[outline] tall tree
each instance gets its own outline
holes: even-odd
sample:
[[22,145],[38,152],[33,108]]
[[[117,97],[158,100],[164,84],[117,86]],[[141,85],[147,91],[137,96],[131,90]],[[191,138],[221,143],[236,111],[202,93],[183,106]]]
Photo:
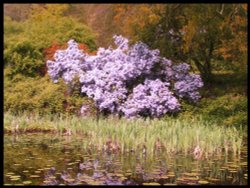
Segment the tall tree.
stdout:
[[[212,76],[212,72],[216,63],[221,62],[222,59],[227,60],[231,57],[231,61],[238,63],[238,61],[246,56],[247,49],[246,45],[247,31],[247,5],[221,4],[186,4],[148,5],[128,5],[117,6],[117,14],[116,21],[121,23],[124,32],[129,35],[135,35],[137,40],[142,40],[154,48],[159,48],[163,54],[161,54],[176,61],[184,61],[189,63],[199,70],[204,80],[209,80]],[[149,16],[156,18],[154,21],[150,22]],[[240,36],[241,40],[237,40]],[[229,43],[235,43],[232,45]]]

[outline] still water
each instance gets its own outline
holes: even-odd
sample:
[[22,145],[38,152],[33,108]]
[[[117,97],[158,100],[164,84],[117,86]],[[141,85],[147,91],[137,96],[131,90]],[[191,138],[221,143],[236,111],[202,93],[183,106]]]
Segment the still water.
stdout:
[[127,152],[122,155],[118,153],[111,153],[100,151],[91,147],[90,140],[81,136],[58,136],[51,134],[26,134],[24,135],[4,135],[4,185],[184,185],[199,185],[203,184],[214,185],[247,185],[248,174],[247,151],[247,146],[242,147],[241,157],[233,157],[232,153],[228,156],[223,155],[216,155],[208,159],[196,160],[191,156],[186,156],[181,154],[170,156],[156,152],[154,156],[150,157],[141,153],[133,152]]

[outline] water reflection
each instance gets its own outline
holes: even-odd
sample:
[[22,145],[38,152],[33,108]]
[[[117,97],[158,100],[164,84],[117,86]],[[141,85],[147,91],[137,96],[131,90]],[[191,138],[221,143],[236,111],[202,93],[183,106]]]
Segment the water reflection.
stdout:
[[26,134],[28,135],[10,136],[4,135],[4,184],[7,185],[170,185],[174,184],[183,185],[200,185],[204,184],[233,185],[246,185],[248,177],[247,174],[247,147],[242,147],[242,152],[240,157],[234,159],[233,155],[225,156],[224,154],[220,155],[216,155],[208,159],[195,160],[191,155],[187,156],[180,154],[173,156],[167,156],[160,152],[156,152],[154,157],[149,157],[146,153],[128,152],[122,155],[108,151],[102,151],[89,148],[89,141],[80,137],[74,136],[58,136],[47,134]]

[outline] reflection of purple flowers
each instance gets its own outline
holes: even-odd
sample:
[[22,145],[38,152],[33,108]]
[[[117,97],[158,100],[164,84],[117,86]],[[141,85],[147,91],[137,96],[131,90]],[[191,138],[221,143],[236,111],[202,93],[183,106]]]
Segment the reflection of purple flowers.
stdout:
[[[96,106],[102,111],[108,111],[115,114],[123,114],[127,117],[133,117],[146,116],[159,117],[167,113],[176,112],[181,108],[177,98],[184,98],[196,102],[200,97],[198,89],[204,85],[199,75],[189,74],[189,65],[185,63],[177,65],[173,65],[172,61],[160,56],[159,50],[150,50],[146,44],[139,42],[129,47],[128,40],[121,36],[114,36],[115,42],[117,48],[110,47],[106,49],[102,48],[98,48],[97,55],[90,56],[79,49],[77,43],[72,40],[68,42],[69,47],[65,50],[58,50],[55,54],[55,61],[47,61],[48,72],[52,80],[56,83],[60,77],[69,85],[76,77],[81,84],[81,91],[94,100]],[[87,109],[84,105],[81,110],[84,114]]]

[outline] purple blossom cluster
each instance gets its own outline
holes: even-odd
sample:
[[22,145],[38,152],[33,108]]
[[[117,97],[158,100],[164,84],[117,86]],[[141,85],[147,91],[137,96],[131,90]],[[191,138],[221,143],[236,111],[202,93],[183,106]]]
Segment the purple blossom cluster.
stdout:
[[173,80],[175,80],[174,89],[177,96],[181,98],[186,98],[192,101],[197,102],[200,98],[200,96],[198,90],[199,88],[203,87],[203,83],[201,79],[200,75],[195,74],[191,74],[189,73],[190,67],[191,66],[185,63],[181,63],[183,64],[173,66],[174,76]]
[[154,80],[150,80],[146,79],[144,83],[138,85],[133,89],[133,93],[132,93],[128,96],[129,100],[128,100],[122,105],[121,106],[120,110],[124,113],[126,117],[133,117],[146,116],[159,117],[167,113],[168,112],[174,112],[179,110],[180,109],[180,105],[177,99],[169,89],[170,84],[167,82],[163,82],[159,79]]
[[[114,36],[116,48],[110,47],[106,49],[99,48],[96,55],[88,55],[78,48],[78,44],[71,39],[68,43],[68,48],[65,50],[58,50],[55,54],[55,61],[47,61],[48,73],[53,81],[57,82],[60,77],[69,85],[76,77],[81,84],[81,92],[86,94],[88,97],[93,99],[97,108],[101,111],[107,111],[114,114],[121,114],[128,118],[144,116],[159,117],[165,114],[178,111],[180,108],[179,98],[184,98],[196,102],[200,97],[198,89],[204,85],[199,75],[189,73],[189,65],[184,63],[175,66],[170,60],[160,56],[159,50],[150,50],[146,44],[139,42],[131,46],[128,44],[129,40],[121,36]],[[86,110],[84,105],[82,111]]]
[[90,68],[87,62],[83,63],[85,60],[86,55],[78,48],[78,44],[73,40],[68,41],[68,48],[65,50],[57,50],[54,56],[55,61],[51,61],[49,60],[47,61],[48,73],[53,81],[57,83],[59,78],[62,77],[64,81],[68,84],[68,83],[72,82],[75,77],[80,75],[90,69]]

